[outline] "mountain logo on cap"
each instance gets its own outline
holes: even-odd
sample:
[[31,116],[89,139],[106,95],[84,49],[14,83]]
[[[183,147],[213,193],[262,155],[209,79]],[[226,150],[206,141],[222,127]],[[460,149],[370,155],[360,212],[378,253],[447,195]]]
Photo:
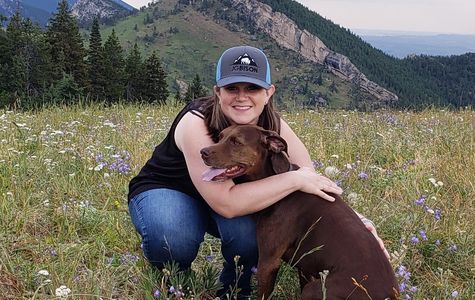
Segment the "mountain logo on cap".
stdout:
[[233,65],[248,65],[257,67],[257,65],[252,57],[251,57],[246,53],[242,55],[241,54],[238,58],[237,57],[233,63]]

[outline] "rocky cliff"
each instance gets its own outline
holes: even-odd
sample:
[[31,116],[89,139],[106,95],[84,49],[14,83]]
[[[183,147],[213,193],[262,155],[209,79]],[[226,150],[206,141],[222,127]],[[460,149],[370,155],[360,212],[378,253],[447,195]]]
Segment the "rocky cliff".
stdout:
[[93,18],[98,16],[101,21],[106,21],[126,16],[130,14],[130,11],[111,0],[78,0],[72,7],[72,14],[76,16],[78,20],[81,25],[86,25],[92,23]]
[[274,12],[271,7],[256,0],[230,0],[233,9],[248,16],[248,18],[259,31],[263,32],[272,38],[281,46],[299,53],[307,59],[319,64],[323,65],[336,75],[359,86],[380,101],[386,104],[392,103],[398,100],[398,96],[375,83],[371,81],[346,57],[329,49],[318,37],[305,30],[300,29],[294,22],[284,14],[278,12]]

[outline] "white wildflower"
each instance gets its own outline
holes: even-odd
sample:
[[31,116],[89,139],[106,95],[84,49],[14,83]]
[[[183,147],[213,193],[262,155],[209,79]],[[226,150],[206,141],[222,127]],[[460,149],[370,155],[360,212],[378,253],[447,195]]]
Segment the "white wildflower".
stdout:
[[327,177],[333,177],[337,176],[340,172],[337,167],[331,166],[329,166],[325,168],[324,173]]
[[55,290],[55,295],[59,297],[64,297],[68,296],[71,292],[71,290],[64,285],[61,285],[60,287]]
[[330,156],[332,157],[330,158],[334,158],[339,159],[339,155],[335,154]]
[[348,201],[353,202],[353,203],[357,201],[359,197],[359,195],[355,192],[351,192],[347,197]]
[[40,270],[39,272],[38,270],[38,275],[47,276],[49,276],[49,272],[46,270]]

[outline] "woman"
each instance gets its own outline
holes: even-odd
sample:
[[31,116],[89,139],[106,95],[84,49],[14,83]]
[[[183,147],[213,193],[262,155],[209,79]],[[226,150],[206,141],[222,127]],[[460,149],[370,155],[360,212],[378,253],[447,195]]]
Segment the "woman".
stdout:
[[[178,263],[182,270],[190,267],[207,232],[221,239],[221,249],[225,262],[220,278],[224,288],[219,295],[224,295],[230,286],[235,287],[235,257],[239,256],[238,264],[243,266],[243,272],[237,284],[243,298],[251,294],[250,281],[252,267],[257,266],[257,248],[255,236],[255,225],[252,214],[269,206],[296,190],[318,195],[329,202],[334,200],[328,193],[341,194],[342,190],[334,182],[315,173],[308,151],[286,122],[280,118],[274,108],[272,99],[275,89],[271,82],[269,64],[265,54],[259,49],[248,46],[238,46],[226,50],[218,60],[213,97],[193,100],[179,113],[164,141],[156,147],[153,154],[137,176],[131,180],[129,187],[129,209],[133,224],[142,238],[144,255],[154,265],[160,268],[167,262],[172,260]],[[221,130],[233,124],[257,124],[267,129],[277,131],[287,141],[290,161],[302,167],[298,171],[287,172],[252,182],[236,184],[231,180],[220,182],[205,182],[200,177],[208,168],[201,159],[200,149],[216,143]],[[375,228],[370,223],[369,227],[377,238]]]

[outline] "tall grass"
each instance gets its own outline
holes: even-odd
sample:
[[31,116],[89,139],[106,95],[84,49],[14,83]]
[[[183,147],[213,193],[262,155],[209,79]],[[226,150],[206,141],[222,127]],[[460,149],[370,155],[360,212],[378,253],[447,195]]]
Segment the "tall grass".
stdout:
[[[154,146],[162,140],[180,107],[172,105],[162,107],[128,105],[105,108],[100,106],[81,106],[49,108],[33,112],[0,111],[0,299],[54,299],[62,294],[71,299],[176,299],[183,293],[185,299],[212,299],[222,260],[219,253],[219,241],[207,236],[191,274],[177,273],[172,266],[163,273],[152,270],[142,256],[139,237],[135,232],[128,216],[126,195],[128,182],[150,156]],[[392,111],[365,113],[341,111],[300,111],[282,114],[310,150],[318,171],[333,177],[345,190],[345,199],[358,211],[373,220],[391,255],[391,262],[400,280],[402,299],[473,299],[475,292],[475,116],[474,110],[446,111],[433,109],[416,113]],[[286,266],[280,273],[275,299],[295,299],[299,293],[298,281],[293,270]]]

